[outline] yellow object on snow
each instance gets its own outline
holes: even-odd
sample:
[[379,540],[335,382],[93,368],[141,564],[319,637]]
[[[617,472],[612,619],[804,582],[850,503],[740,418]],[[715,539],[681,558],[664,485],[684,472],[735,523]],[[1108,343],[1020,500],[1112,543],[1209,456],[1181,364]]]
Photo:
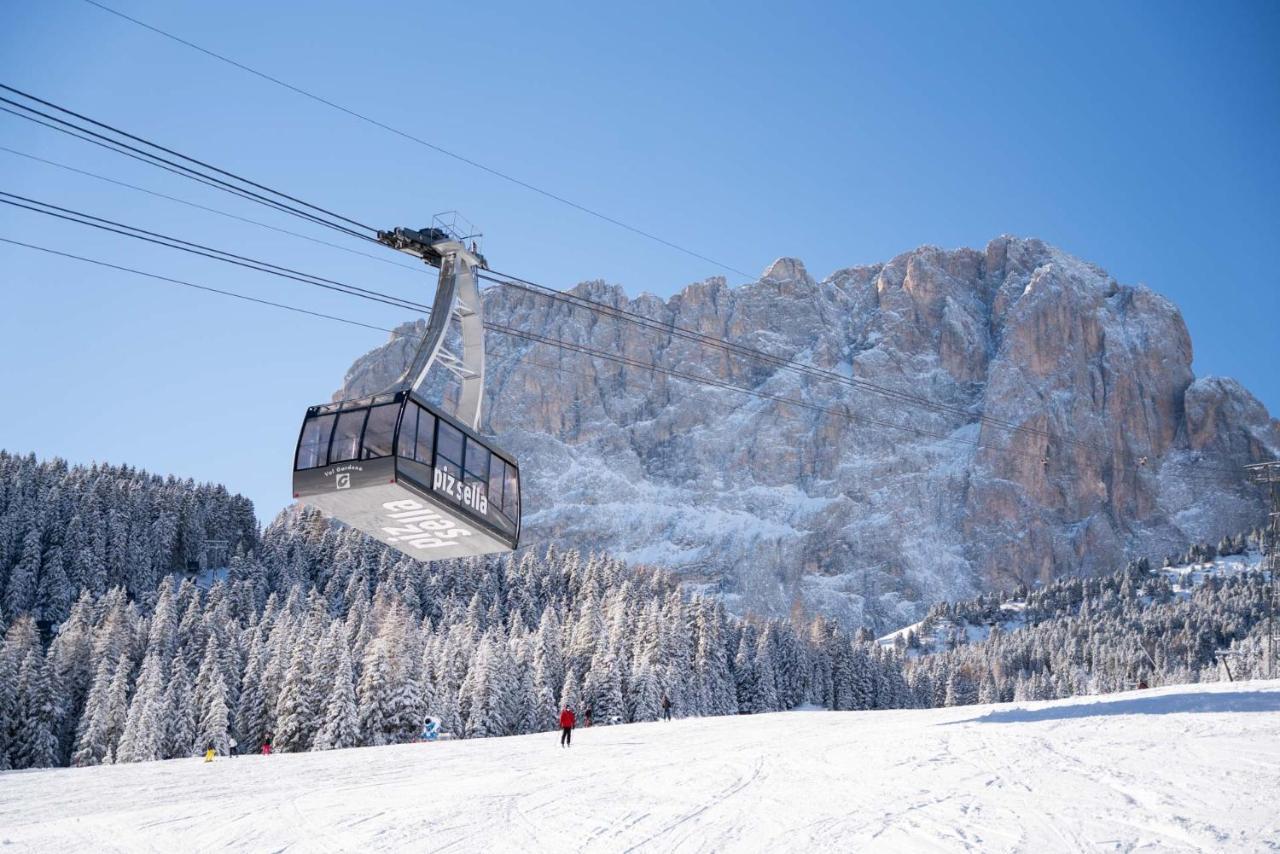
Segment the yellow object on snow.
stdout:
[[215,750],[211,748],[206,751],[205,756],[205,762],[212,762],[214,758],[215,754]]

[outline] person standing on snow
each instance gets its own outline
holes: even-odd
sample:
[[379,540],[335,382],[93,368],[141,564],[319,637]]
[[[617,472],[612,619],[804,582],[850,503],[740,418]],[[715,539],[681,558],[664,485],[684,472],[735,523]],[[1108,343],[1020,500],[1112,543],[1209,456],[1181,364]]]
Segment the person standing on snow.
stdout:
[[261,754],[265,756],[270,754],[272,750],[272,733],[267,733],[261,746]]
[[586,707],[584,714],[584,726],[588,728],[592,726],[592,711],[591,707]]
[[569,747],[571,744],[571,734],[576,724],[576,716],[571,706],[566,706],[560,713],[559,721],[562,732],[560,743],[562,747]]
[[237,754],[238,743],[235,738],[230,738],[228,744],[229,751],[229,756],[234,758]]
[[216,753],[214,743],[211,740],[207,743],[204,761],[208,763],[213,761]]
[[671,712],[672,704],[668,695],[664,693],[661,699],[661,706],[663,714],[663,718],[669,722],[671,719]]

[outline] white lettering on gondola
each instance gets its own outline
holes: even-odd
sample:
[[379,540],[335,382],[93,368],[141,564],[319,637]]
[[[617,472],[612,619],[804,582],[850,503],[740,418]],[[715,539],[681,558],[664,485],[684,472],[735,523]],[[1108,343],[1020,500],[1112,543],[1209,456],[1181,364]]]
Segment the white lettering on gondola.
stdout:
[[440,468],[435,468],[433,479],[433,486],[435,491],[444,495],[452,500],[469,508],[484,516],[488,514],[488,502],[486,493],[474,484],[467,484]]
[[447,545],[458,537],[470,536],[472,532],[434,510],[415,500],[404,499],[384,503],[383,508],[388,511],[387,518],[397,523],[381,529],[388,535],[387,541],[392,544],[403,542],[415,548],[425,550]]

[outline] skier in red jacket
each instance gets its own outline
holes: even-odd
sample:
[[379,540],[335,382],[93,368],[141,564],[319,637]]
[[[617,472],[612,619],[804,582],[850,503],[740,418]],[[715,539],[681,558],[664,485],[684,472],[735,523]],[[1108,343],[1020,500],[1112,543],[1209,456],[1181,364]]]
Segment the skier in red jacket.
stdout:
[[576,716],[571,706],[566,706],[560,713],[559,721],[562,731],[560,743],[562,747],[569,747],[571,743],[571,734],[576,722]]

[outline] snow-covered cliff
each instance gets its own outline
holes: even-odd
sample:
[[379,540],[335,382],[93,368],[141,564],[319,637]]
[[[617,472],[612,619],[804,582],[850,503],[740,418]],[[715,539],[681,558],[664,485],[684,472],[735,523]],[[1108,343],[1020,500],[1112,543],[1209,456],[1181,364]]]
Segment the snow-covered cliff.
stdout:
[[[1260,517],[1260,498],[1237,473],[1241,464],[1280,453],[1280,426],[1244,388],[1232,380],[1193,377],[1191,339],[1175,305],[1144,287],[1119,286],[1106,272],[1035,240],[1000,237],[983,250],[919,248],[883,264],[843,269],[817,283],[796,259],[780,259],[755,283],[732,289],[719,277],[689,286],[666,301],[592,281],[574,292],[653,318],[945,404],[942,411],[748,360],[513,289],[494,287],[486,293],[486,319],[634,359],[817,404],[824,412],[703,385],[496,334],[489,338],[487,426],[521,461],[525,484],[525,542],[553,539],[677,569],[689,583],[713,590],[738,609],[782,613],[796,606],[891,627],[918,617],[922,603],[1061,574],[1116,568],[1128,555],[1155,555],[1252,527]],[[397,338],[356,361],[339,395],[358,395],[387,386],[408,359],[408,344]]]

